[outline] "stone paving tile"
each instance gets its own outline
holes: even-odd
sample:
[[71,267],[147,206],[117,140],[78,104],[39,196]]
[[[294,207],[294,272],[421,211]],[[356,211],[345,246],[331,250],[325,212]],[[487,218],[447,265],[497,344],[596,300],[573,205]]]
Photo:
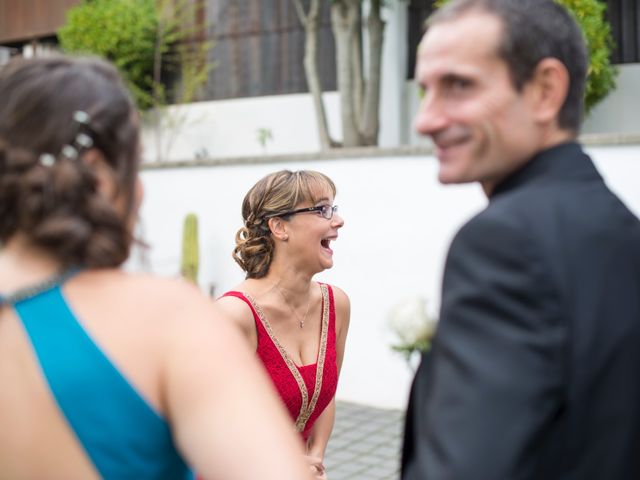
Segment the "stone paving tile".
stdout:
[[404,412],[400,410],[383,409],[346,402],[337,402],[335,426],[327,448],[325,459],[329,480],[398,480],[401,444],[404,421]]

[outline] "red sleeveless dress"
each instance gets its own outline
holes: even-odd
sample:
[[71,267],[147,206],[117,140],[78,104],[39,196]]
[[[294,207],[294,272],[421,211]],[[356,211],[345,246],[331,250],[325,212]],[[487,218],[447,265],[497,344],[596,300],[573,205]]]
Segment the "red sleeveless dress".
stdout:
[[337,386],[337,378],[335,311],[333,291],[329,285],[320,283],[322,295],[320,346],[316,363],[300,366],[294,363],[276,338],[267,319],[259,306],[250,295],[235,291],[226,292],[223,296],[234,296],[244,301],[251,308],[257,329],[257,346],[256,353],[264,365],[286,407],[295,423],[296,428],[306,442],[314,423],[334,397]]

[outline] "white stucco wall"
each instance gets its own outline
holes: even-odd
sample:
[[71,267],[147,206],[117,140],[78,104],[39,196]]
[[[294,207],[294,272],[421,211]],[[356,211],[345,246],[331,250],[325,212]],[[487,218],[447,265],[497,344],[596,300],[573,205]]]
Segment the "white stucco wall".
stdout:
[[[145,170],[142,174],[146,198],[141,211],[142,230],[151,247],[147,254],[147,262],[141,262],[139,252],[134,252],[130,266],[133,270],[143,268],[165,275],[177,275],[179,268],[182,220],[188,212],[197,212],[200,223],[200,283],[205,291],[213,283],[217,296],[242,280],[242,273],[230,257],[236,231],[241,225],[240,207],[244,194],[263,175],[279,169],[317,169],[329,175],[338,187],[337,203],[346,222],[334,247],[335,267],[316,278],[339,286],[347,292],[352,301],[352,318],[345,359],[337,398],[373,405],[400,408],[405,405],[412,373],[402,358],[389,349],[394,337],[387,325],[387,313],[392,306],[406,297],[425,294],[430,300],[433,311],[437,307],[443,263],[450,240],[457,229],[486,203],[480,189],[475,185],[444,187],[436,182],[437,163],[433,157],[393,157],[386,158],[353,159],[173,169]],[[637,187],[640,176],[640,150],[636,147],[589,147],[610,186],[636,214],[640,214],[640,191]]]
[[[305,94],[295,94],[203,102],[169,107],[166,119],[172,124],[162,130],[161,148],[157,148],[157,131],[145,125],[143,130],[144,158],[150,160],[157,160],[158,149],[163,160],[193,160],[199,155],[212,158],[305,152],[314,152],[320,150],[311,95]],[[336,91],[323,94],[331,133],[336,139],[340,134],[339,98]],[[273,139],[268,140],[263,148],[257,139],[259,129],[268,129]]]
[[596,105],[585,120],[582,133],[640,133],[640,63],[619,65],[619,75],[616,80],[617,86],[602,102]]

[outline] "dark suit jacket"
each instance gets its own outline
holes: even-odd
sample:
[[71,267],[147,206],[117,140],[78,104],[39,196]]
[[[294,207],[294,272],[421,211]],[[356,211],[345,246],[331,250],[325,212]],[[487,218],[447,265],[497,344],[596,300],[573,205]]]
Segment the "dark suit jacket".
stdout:
[[457,234],[450,248],[444,273],[440,323],[432,352],[424,359],[415,377],[407,416],[402,467],[402,480],[596,479],[601,480],[640,478],[640,222],[607,187],[592,163],[577,144],[569,142],[541,153],[496,188],[486,209],[469,221]]

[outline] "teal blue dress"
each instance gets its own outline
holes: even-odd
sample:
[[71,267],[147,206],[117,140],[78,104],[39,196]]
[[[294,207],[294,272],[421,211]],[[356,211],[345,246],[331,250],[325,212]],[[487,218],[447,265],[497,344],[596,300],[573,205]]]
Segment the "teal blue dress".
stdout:
[[136,391],[98,347],[80,324],[66,302],[59,284],[46,290],[16,301],[0,297],[0,304],[12,304],[21,320],[32,344],[41,368],[55,401],[98,472],[104,479],[150,479],[165,480],[192,479],[193,475],[176,449],[168,424]]

